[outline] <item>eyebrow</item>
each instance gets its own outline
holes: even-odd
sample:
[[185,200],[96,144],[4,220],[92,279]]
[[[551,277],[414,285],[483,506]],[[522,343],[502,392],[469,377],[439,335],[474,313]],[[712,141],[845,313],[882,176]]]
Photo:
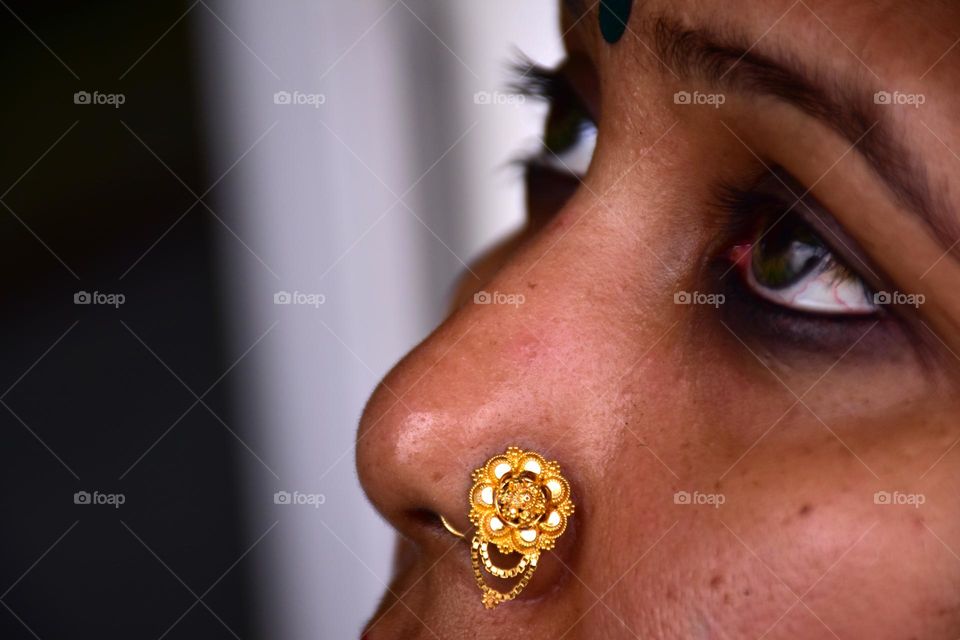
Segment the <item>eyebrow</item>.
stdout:
[[916,213],[932,233],[935,240],[945,248],[952,248],[960,237],[957,222],[949,208],[931,189],[926,168],[903,143],[891,126],[891,122],[880,105],[874,103],[875,89],[858,80],[813,73],[794,57],[781,54],[782,62],[754,47],[740,45],[746,39],[728,35],[720,35],[707,30],[686,28],[665,17],[657,17],[654,22],[653,33],[656,50],[663,64],[679,76],[701,78],[718,87],[771,96],[791,104],[829,126],[851,142],[902,205]]

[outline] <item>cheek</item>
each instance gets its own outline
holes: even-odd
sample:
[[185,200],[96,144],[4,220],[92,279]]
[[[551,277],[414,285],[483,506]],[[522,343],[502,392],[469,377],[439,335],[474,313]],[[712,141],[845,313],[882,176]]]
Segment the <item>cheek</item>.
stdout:
[[[957,534],[938,519],[931,527],[921,509],[891,506],[876,509],[883,510],[859,542],[854,538],[851,550],[837,562],[804,600],[840,637],[884,637],[955,638],[960,625],[958,590],[960,583],[960,562],[938,537],[945,534],[954,546],[958,540]],[[843,532],[850,534],[863,520],[848,520]],[[934,534],[933,527],[941,529]]]
[[[960,624],[960,560],[952,550],[960,547],[960,529],[957,525],[957,464],[941,470],[946,482],[933,478],[926,484],[915,482],[922,472],[908,461],[901,479],[886,472],[879,482],[836,440],[819,443],[814,449],[763,449],[754,452],[741,471],[706,489],[724,496],[724,505],[666,505],[683,536],[669,555],[677,564],[671,569],[682,577],[676,583],[687,588],[680,608],[693,628],[735,631],[734,636],[780,638],[879,638],[955,638]],[[919,498],[920,504],[877,504],[874,495],[881,487]],[[871,458],[880,469],[883,454],[875,453]],[[904,450],[897,444],[889,449],[891,453]]]
[[[597,492],[587,521],[588,566],[605,568],[605,578],[595,577],[598,588],[625,576],[611,593],[614,611],[634,613],[628,619],[644,621],[633,631],[661,637],[723,638],[728,637],[809,638],[833,637],[831,630],[842,638],[957,638],[960,627],[960,542],[960,450],[943,456],[957,436],[950,423],[831,420],[832,429],[844,435],[843,443],[801,407],[751,449],[755,439],[733,448],[719,434],[725,419],[715,411],[716,403],[677,402],[677,396],[695,399],[678,359],[657,358],[655,363],[639,364],[637,374],[645,384],[621,396],[619,419],[631,425],[636,435],[625,439],[597,484],[616,477],[616,490]],[[877,491],[915,496],[900,504],[876,504]],[[677,500],[678,493],[699,494],[701,502]],[[942,407],[926,404],[929,413],[951,415]],[[714,429],[690,429],[695,423],[710,424]]]

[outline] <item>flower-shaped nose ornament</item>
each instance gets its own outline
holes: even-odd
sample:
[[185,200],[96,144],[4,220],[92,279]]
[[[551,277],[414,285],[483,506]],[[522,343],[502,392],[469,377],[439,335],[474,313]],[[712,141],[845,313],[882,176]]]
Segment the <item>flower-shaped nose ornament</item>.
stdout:
[[[541,551],[550,550],[565,530],[574,510],[569,483],[562,477],[558,462],[547,462],[540,454],[510,446],[505,453],[493,457],[473,473],[473,486],[470,493],[470,519],[476,530],[471,547],[474,573],[486,608],[491,609],[501,603],[514,599],[529,583],[537,566]],[[492,543],[503,555],[520,554],[520,560],[510,568],[502,568],[492,562],[489,548]],[[520,577],[509,591],[502,592],[488,586],[482,571],[504,580]]]

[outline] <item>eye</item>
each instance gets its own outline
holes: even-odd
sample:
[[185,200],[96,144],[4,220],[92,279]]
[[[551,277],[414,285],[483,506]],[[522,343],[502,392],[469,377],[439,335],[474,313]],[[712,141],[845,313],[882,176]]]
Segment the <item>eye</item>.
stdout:
[[730,257],[737,267],[749,291],[766,300],[786,308],[808,313],[831,315],[866,315],[875,313],[879,308],[872,300],[872,294],[865,282],[837,258],[833,252],[807,223],[796,214],[791,212],[767,224],[760,224],[749,243],[733,246]]
[[533,220],[544,220],[556,214],[577,190],[586,175],[593,157],[598,133],[597,123],[567,75],[566,64],[556,69],[545,69],[527,61],[516,65],[517,78],[514,83],[515,88],[526,95],[545,101],[549,109],[538,150],[521,158],[519,163],[524,169],[528,200],[528,215]]
[[[724,275],[731,270],[730,262],[738,272],[746,293],[788,311],[798,312],[807,317],[863,317],[879,313],[879,307],[874,301],[873,289],[845,260],[852,259],[873,274],[855,250],[855,244],[846,236],[826,210],[808,194],[797,181],[779,167],[746,189],[723,185],[719,193],[720,209],[729,222],[728,237],[732,246],[727,253],[727,265]],[[828,244],[821,233],[826,233],[836,242]],[[798,199],[798,192],[806,195]],[[835,249],[842,246],[841,254]]]
[[545,168],[579,181],[585,177],[593,157],[598,133],[596,124],[580,109],[566,107],[562,109],[555,103],[548,119],[543,142],[543,151],[530,160]]

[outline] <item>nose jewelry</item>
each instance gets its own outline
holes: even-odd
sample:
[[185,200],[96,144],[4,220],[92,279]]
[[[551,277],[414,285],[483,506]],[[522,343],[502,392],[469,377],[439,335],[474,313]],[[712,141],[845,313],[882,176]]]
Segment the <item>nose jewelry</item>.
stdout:
[[[540,454],[510,446],[505,453],[490,458],[484,466],[474,471],[472,477],[474,483],[470,493],[470,520],[476,530],[470,547],[475,578],[482,595],[482,604],[489,609],[515,598],[529,583],[538,564],[541,552],[554,548],[555,542],[563,534],[574,511],[569,482],[562,477],[558,462],[547,462]],[[490,544],[504,555],[521,555],[511,568],[502,568],[494,564],[490,557]],[[497,578],[506,580],[520,578],[508,591],[502,592],[488,586],[483,571]]]
[[456,537],[463,539],[466,536],[461,532],[453,525],[442,515],[439,515],[439,518],[443,527],[450,533]]

